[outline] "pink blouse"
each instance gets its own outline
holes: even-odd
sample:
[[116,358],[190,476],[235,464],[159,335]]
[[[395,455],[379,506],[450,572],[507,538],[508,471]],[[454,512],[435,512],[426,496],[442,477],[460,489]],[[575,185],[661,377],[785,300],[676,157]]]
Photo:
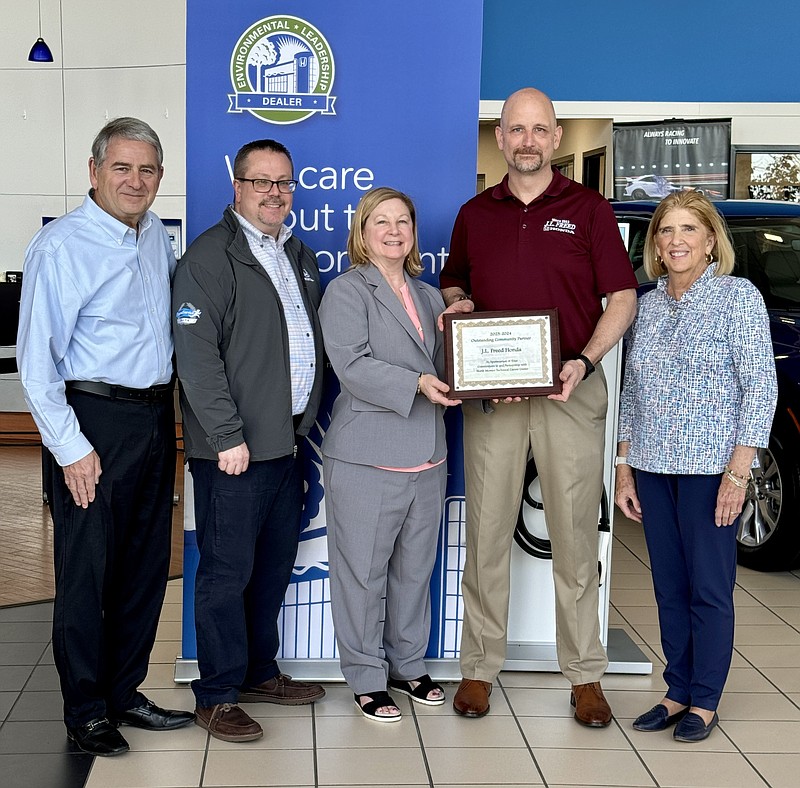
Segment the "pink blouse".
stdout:
[[[412,298],[411,299],[407,283],[402,286],[400,291],[403,300],[403,304],[406,311],[417,330],[422,340],[424,341],[424,336],[423,331],[419,317]],[[445,458],[436,463],[432,463],[429,461],[418,466],[407,468],[398,468],[382,466],[376,466],[379,468],[385,470],[408,473],[421,471],[436,467],[444,462]]]

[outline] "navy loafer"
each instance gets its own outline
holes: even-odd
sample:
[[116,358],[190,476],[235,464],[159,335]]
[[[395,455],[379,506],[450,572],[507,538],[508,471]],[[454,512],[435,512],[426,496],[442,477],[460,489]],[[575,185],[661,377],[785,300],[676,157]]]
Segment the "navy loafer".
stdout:
[[685,717],[688,712],[688,707],[670,716],[668,710],[663,704],[656,704],[652,709],[636,718],[632,725],[633,728],[639,731],[652,732],[664,730],[669,727],[675,724]]
[[677,725],[673,734],[673,738],[678,741],[685,742],[696,742],[704,740],[708,737],[713,729],[719,722],[719,718],[716,711],[711,721],[707,726],[700,716],[694,713],[688,713]]

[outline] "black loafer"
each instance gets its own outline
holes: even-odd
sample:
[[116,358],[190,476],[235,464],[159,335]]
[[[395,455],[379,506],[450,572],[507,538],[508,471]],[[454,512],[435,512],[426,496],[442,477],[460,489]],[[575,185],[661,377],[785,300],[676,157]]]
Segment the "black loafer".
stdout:
[[663,704],[656,704],[652,709],[636,718],[632,725],[633,728],[639,731],[652,732],[665,730],[683,719],[688,712],[688,707],[670,716],[668,710]]
[[719,718],[716,711],[711,721],[707,726],[700,716],[694,713],[687,713],[676,727],[672,737],[676,740],[683,742],[696,742],[704,740],[708,737],[713,729],[719,722]]
[[117,722],[148,730],[173,730],[192,723],[195,718],[194,712],[175,710],[169,710],[158,707],[153,702],[148,700],[141,706],[132,708],[116,715]]
[[121,754],[130,750],[127,742],[114,725],[107,718],[97,718],[80,726],[72,727],[67,727],[67,736],[72,741],[84,752],[97,756],[112,756]]

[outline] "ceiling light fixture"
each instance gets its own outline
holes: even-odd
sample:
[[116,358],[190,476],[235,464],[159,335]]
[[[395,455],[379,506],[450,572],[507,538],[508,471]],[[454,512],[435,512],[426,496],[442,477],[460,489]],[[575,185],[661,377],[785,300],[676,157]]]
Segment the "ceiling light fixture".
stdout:
[[39,0],[38,4],[39,36],[29,52],[28,60],[34,62],[53,62],[53,55],[49,47],[42,37],[41,30],[41,0]]

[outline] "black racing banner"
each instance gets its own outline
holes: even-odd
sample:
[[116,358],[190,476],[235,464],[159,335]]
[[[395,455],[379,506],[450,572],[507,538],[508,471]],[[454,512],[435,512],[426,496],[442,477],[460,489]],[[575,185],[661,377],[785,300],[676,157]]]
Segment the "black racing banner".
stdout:
[[654,199],[659,200],[673,192],[693,189],[702,192],[711,199],[726,199],[729,195],[729,160],[731,133],[730,119],[712,121],[692,120],[671,120],[639,124],[619,124],[614,126],[614,197],[619,200]]

